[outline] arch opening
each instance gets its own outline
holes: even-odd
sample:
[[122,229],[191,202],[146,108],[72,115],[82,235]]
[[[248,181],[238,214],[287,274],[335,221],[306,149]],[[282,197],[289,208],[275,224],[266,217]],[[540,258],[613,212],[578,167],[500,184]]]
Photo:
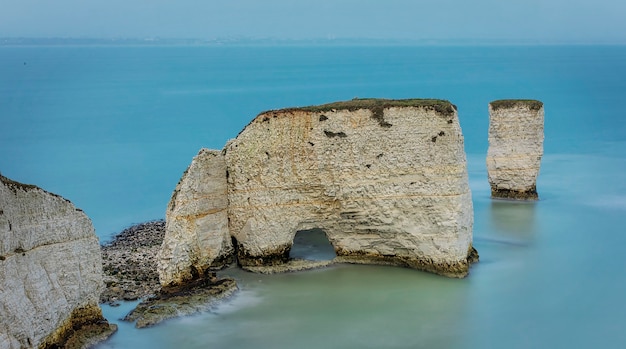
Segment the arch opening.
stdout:
[[335,249],[329,240],[324,230],[317,228],[312,229],[302,230],[297,231],[294,237],[292,246],[289,255],[289,259],[300,259],[318,261],[333,260],[336,256]]

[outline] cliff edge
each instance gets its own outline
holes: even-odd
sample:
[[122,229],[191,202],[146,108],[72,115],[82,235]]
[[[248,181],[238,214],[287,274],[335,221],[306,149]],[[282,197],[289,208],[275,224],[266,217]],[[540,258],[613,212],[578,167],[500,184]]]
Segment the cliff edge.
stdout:
[[88,345],[111,334],[116,329],[103,318],[98,302],[99,295],[103,288],[102,275],[102,261],[97,237],[90,219],[66,199],[33,186],[16,182],[0,175],[0,348],[14,349],[23,348],[80,348]]

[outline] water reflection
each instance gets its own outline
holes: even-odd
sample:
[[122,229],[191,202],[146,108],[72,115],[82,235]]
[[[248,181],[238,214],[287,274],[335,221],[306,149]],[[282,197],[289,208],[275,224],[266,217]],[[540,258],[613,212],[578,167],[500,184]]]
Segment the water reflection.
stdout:
[[502,238],[504,242],[525,244],[532,241],[537,230],[536,215],[535,211],[537,203],[534,202],[499,200],[492,200],[490,206],[489,214],[490,218],[490,229],[498,238]]

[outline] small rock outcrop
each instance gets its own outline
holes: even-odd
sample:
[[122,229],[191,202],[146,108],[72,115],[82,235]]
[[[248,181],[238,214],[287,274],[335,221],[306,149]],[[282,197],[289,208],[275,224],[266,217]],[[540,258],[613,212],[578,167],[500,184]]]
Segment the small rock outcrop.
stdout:
[[103,318],[98,302],[103,287],[102,276],[102,261],[99,244],[90,219],[66,199],[33,186],[16,182],[0,175],[0,348],[14,349],[21,348],[79,348],[111,334],[116,329]]
[[[215,260],[226,260],[233,251],[224,241],[233,237],[238,263],[252,270],[260,266],[280,266],[287,262],[296,231],[318,228],[323,229],[334,248],[339,262],[400,265],[454,277],[463,277],[477,256],[472,246],[473,211],[462,135],[455,106],[445,100],[405,100],[357,99],[318,106],[268,111],[257,116],[221,153],[204,150],[196,157],[176,188],[168,209],[166,236],[160,259],[161,284],[175,283],[210,269]],[[199,251],[212,251],[221,246],[221,250],[197,265]],[[211,217],[211,223],[200,229],[196,217]],[[193,207],[189,211],[173,214],[182,203]],[[210,246],[204,241],[221,241]],[[227,216],[220,215],[227,207]]]
[[202,149],[185,172],[175,189],[166,212],[166,232],[159,255],[158,273],[160,281],[163,286],[179,285],[201,277],[213,267],[222,267],[232,262],[233,248],[228,228],[228,199],[226,175],[227,171],[224,156],[221,151]]
[[536,181],[539,173],[541,160],[543,153],[544,129],[544,110],[542,102],[534,100],[500,100],[489,103],[490,122],[489,127],[489,145],[486,163],[488,172],[488,178],[491,188],[491,197],[496,198],[527,200],[538,200]]
[[214,305],[234,294],[238,289],[237,285],[234,279],[230,278],[223,278],[219,279],[213,274],[205,277],[184,283],[186,284],[169,287],[165,287],[156,294],[145,299],[123,319],[126,321],[135,322],[135,328],[141,328],[150,327],[172,318],[190,315],[201,312],[210,310]]

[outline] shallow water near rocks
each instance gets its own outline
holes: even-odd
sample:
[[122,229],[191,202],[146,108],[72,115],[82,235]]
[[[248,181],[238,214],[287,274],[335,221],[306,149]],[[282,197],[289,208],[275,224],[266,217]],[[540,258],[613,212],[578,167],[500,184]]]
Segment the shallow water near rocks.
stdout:
[[[171,321],[162,326],[137,332],[122,327],[120,333],[99,348],[131,348],[139,336],[145,340],[141,344],[156,348],[195,348],[218,347],[241,348],[469,348],[589,347],[602,343],[603,348],[619,348],[626,340],[626,334],[622,330],[626,320],[626,304],[621,300],[626,291],[624,264],[621,260],[626,240],[621,227],[625,207],[613,206],[608,211],[602,198],[611,193],[596,192],[591,200],[580,200],[579,196],[588,197],[587,186],[573,178],[562,178],[561,173],[575,173],[577,168],[601,166],[612,172],[617,181],[626,172],[626,161],[607,157],[573,156],[546,157],[543,174],[542,200],[535,203],[490,200],[487,188],[474,188],[475,216],[476,222],[474,243],[482,260],[473,266],[469,278],[451,279],[407,269],[381,266],[339,265],[312,271],[274,275],[261,275],[233,269],[223,272],[238,279],[241,290],[236,296],[207,313]],[[562,187],[578,188],[563,194]],[[487,174],[472,173],[472,178]],[[317,256],[313,248],[310,256]],[[105,315],[111,310],[105,306]]]
[[[626,125],[622,99],[626,92],[626,46],[468,47],[0,47],[0,172],[15,180],[35,184],[70,199],[92,218],[101,242],[133,223],[164,217],[165,206],[180,176],[200,147],[220,148],[262,110],[323,103],[360,97],[412,98],[416,97],[448,99],[458,106],[465,142],[475,213],[474,244],[481,257],[466,279],[451,279],[407,269],[377,266],[341,265],[299,273],[260,275],[236,270],[226,270],[240,281],[240,293],[206,313],[170,321],[153,328],[139,330],[119,320],[135,305],[127,302],[118,307],[102,306],[106,317],[118,323],[120,331],[98,348],[491,348],[622,348],[626,340],[626,261]],[[535,98],[545,102],[545,153],[537,186],[541,201],[534,203],[490,200],[485,163],[488,123],[487,103],[498,98]],[[306,246],[297,253],[313,259],[326,258]]]

